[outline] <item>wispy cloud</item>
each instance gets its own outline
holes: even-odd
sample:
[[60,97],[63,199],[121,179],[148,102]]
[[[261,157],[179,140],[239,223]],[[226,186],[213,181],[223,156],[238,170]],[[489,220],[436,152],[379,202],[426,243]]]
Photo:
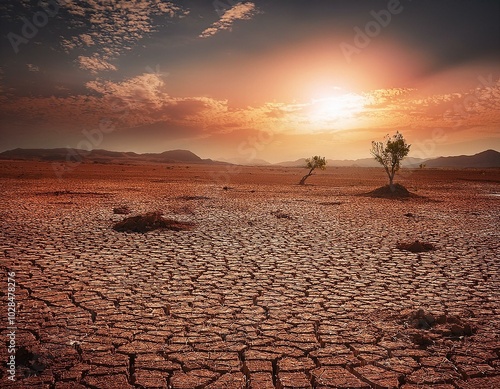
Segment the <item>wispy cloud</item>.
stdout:
[[490,85],[465,91],[428,95],[422,96],[419,90],[397,88],[372,91],[364,94],[369,102],[358,116],[358,120],[375,127],[397,128],[403,126],[413,127],[452,128],[460,126],[471,126],[486,125],[493,126],[500,122],[500,79],[491,81]]
[[214,35],[220,31],[225,30],[231,30],[233,25],[236,20],[248,20],[255,16],[259,11],[253,2],[243,2],[235,5],[231,8],[226,11],[219,20],[214,23],[208,28],[203,31],[198,37],[206,38]]
[[77,61],[79,64],[81,69],[88,70],[93,74],[96,74],[101,71],[115,71],[118,69],[113,65],[95,54],[91,57],[81,56],[78,57]]
[[72,29],[78,33],[64,38],[60,43],[65,52],[69,53],[76,49],[89,50],[93,51],[93,56],[81,56],[78,60],[82,68],[94,72],[105,70],[116,70],[108,61],[115,58],[134,47],[140,39],[156,31],[155,17],[165,15],[171,18],[176,17],[185,17],[189,11],[169,1],[155,0],[136,0],[132,1],[104,0],[95,0],[87,2],[70,2],[66,5],[67,11],[74,17],[70,22]]

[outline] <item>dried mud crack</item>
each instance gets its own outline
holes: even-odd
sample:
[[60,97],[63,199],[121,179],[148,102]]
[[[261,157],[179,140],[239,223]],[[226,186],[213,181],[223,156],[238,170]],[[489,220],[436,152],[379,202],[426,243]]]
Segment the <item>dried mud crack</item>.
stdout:
[[[296,187],[294,174],[279,173],[283,182],[274,183],[274,172],[243,175],[230,191],[220,190],[222,185],[191,178],[209,176],[198,166],[168,177],[134,167],[122,167],[128,184],[109,167],[109,180],[69,178],[62,189],[56,179],[9,181],[0,195],[0,271],[16,273],[16,308],[17,382],[6,381],[7,347],[0,347],[2,388],[78,389],[83,388],[247,389],[322,388],[475,389],[500,387],[499,301],[500,249],[497,223],[500,213],[495,199],[474,194],[498,192],[498,182],[446,181],[447,189],[436,190],[436,171],[420,173],[432,175],[414,185],[435,202],[397,201],[358,196],[376,185],[353,186],[351,178],[358,171],[349,169],[340,180],[340,168],[325,186]],[[187,232],[116,233],[109,225],[126,217],[113,213],[113,208],[124,205],[147,220],[135,220],[136,224],[155,227],[168,219],[150,209],[178,210],[179,222],[196,221]],[[420,243],[434,242],[438,249],[415,254],[398,248],[398,238],[419,236]],[[71,195],[71,204],[55,204],[53,199]],[[7,340],[8,330],[3,326],[1,335]],[[474,191],[462,189],[464,184],[474,186]],[[109,193],[105,196],[92,196],[88,193]],[[439,179],[448,180],[449,171]]]

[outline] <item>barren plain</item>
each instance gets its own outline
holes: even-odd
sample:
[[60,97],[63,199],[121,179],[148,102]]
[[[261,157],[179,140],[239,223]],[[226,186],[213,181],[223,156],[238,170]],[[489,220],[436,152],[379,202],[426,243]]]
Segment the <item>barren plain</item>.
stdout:
[[[0,161],[0,239],[2,312],[1,388],[116,388],[229,389],[314,388],[491,389],[500,387],[500,260],[500,170],[403,170],[397,180],[421,198],[397,200],[359,196],[386,183],[382,169],[330,167],[308,179],[306,187],[297,185],[305,169],[266,167],[230,167],[222,165],[152,165],[148,166],[80,164],[57,179],[50,163]],[[144,234],[116,232],[111,226],[127,216],[113,213],[114,207],[127,206],[133,215],[159,210],[167,217],[196,224],[191,231],[156,230]],[[15,271],[16,291],[16,382],[8,380],[7,274]],[[398,243],[417,240],[435,245],[436,251],[414,253],[397,249]]]

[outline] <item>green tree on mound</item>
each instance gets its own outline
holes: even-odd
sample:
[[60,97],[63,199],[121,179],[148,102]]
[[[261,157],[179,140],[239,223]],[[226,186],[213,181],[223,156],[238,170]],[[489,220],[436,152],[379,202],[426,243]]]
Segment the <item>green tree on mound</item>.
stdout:
[[384,142],[378,142],[372,141],[372,146],[371,153],[374,157],[376,161],[380,163],[384,167],[389,179],[389,185],[392,192],[396,190],[393,182],[395,174],[400,168],[401,161],[408,155],[411,145],[408,145],[402,134],[396,131],[396,134],[391,137],[387,135]]
[[306,168],[310,169],[308,173],[303,177],[302,178],[299,183],[300,185],[304,185],[307,178],[313,175],[313,171],[316,169],[326,170],[326,157],[315,156],[310,158],[306,159]]

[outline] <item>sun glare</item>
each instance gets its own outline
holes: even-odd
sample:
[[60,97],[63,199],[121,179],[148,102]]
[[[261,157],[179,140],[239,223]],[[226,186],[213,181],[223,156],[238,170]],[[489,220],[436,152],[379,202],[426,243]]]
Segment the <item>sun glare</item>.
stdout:
[[331,122],[343,119],[351,118],[355,115],[363,111],[366,102],[363,96],[353,93],[341,94],[343,95],[330,96],[311,100],[309,115],[311,121],[316,122]]

